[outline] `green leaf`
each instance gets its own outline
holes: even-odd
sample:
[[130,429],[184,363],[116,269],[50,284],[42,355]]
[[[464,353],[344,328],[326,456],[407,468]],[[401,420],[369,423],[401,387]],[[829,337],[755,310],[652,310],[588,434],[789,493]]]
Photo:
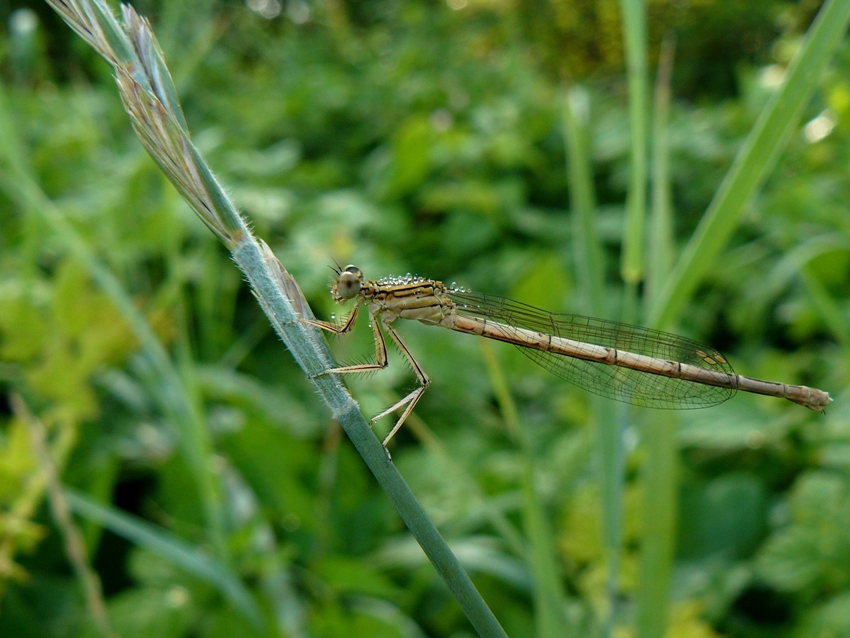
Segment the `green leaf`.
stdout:
[[758,558],[757,565],[758,573],[767,583],[780,590],[792,592],[814,586],[819,579],[822,569],[822,555],[820,549],[821,537],[815,529],[802,526],[793,526],[774,535],[763,548]]
[[803,590],[810,595],[820,591],[832,591],[850,586],[850,514],[845,506],[850,496],[850,484],[842,477],[824,472],[810,472],[802,476],[794,487],[789,504],[793,519],[790,525],[777,531],[768,541],[758,557],[757,566],[762,577],[774,586],[785,591]]
[[788,70],[785,81],[768,102],[682,255],[656,301],[649,323],[662,328],[673,321],[690,295],[713,265],[716,257],[744,215],[747,203],[773,168],[790,135],[793,126],[797,124],[801,111],[810,98],[822,73],[842,39],[850,16],[850,0],[828,0],[822,6],[801,47]]
[[236,574],[210,556],[199,551],[193,546],[170,533],[161,530],[142,520],[113,508],[92,501],[82,494],[66,488],[65,495],[72,510],[83,516],[96,521],[114,533],[162,557],[188,572],[197,578],[212,585],[233,605],[256,625],[260,627],[263,623],[262,615],[251,594]]
[[379,571],[366,564],[360,559],[355,559],[339,555],[326,557],[321,563],[318,570],[327,583],[340,595],[355,594],[374,596],[392,600],[401,598],[402,591],[386,576]]
[[747,556],[756,546],[765,531],[766,500],[763,486],[756,477],[740,473],[725,475],[706,483],[686,487],[682,496],[678,526],[680,531],[679,551],[689,557],[704,557],[720,555],[727,558],[738,558]]
[[[180,587],[174,587],[169,589],[147,588],[137,588],[122,592],[112,597],[107,604],[113,631],[119,636],[133,636],[133,638],[182,638],[193,619],[194,611],[188,601],[186,590]],[[100,638],[100,634],[89,627],[83,638]]]
[[795,635],[800,638],[850,638],[850,593],[843,592],[808,611]]

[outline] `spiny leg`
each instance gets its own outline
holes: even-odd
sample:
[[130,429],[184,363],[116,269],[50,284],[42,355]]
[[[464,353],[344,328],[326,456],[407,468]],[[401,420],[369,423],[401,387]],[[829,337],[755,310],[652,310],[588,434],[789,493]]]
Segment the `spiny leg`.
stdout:
[[[383,441],[384,448],[401,427],[426,389],[430,385],[431,381],[398,333],[383,317],[380,312],[370,308],[370,315],[375,344],[375,363],[360,364],[335,368],[324,371],[320,374],[369,372],[386,368],[388,364],[387,352],[385,339],[379,325],[381,324],[399,348],[402,354],[409,362],[416,376],[420,386],[387,409],[370,419],[370,424],[402,407],[406,406],[404,411]],[[360,305],[355,307],[343,326],[327,322],[309,320],[305,322],[338,335],[344,334],[351,330],[356,320]]]
[[349,332],[354,326],[358,317],[359,311],[361,306],[359,304],[354,306],[354,307],[344,323],[341,325],[327,321],[304,319],[303,322],[314,326],[337,335],[343,335]]
[[384,411],[371,419],[370,424],[402,407],[407,406],[391,430],[382,443],[385,448],[390,440],[401,427],[431,382],[429,378],[395,329],[381,317],[381,323],[407,360],[409,361],[420,385],[406,396]]
[[[386,368],[388,364],[386,344],[384,337],[379,327],[379,312],[370,308],[370,316],[375,345],[375,362],[346,366],[324,370],[320,375],[337,373],[341,374],[369,372]],[[327,322],[308,322],[330,332],[341,335],[350,331],[356,320],[356,316],[360,306],[355,307],[345,324],[341,326]],[[380,323],[384,323],[381,318]]]

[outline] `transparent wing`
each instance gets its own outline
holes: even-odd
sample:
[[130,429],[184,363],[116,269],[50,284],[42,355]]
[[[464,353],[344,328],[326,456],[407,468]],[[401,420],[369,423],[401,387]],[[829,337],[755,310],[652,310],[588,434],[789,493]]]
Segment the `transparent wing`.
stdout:
[[[448,294],[460,315],[487,319],[504,325],[500,330],[510,337],[512,326],[536,331],[590,344],[687,364],[708,370],[734,374],[733,369],[717,350],[685,337],[632,325],[577,315],[552,313],[505,298],[482,293],[453,291]],[[553,374],[587,391],[615,400],[645,407],[672,409],[688,409],[708,407],[724,402],[735,394],[735,389],[706,385],[691,381],[671,378],[619,366],[604,364],[519,346],[522,353]]]

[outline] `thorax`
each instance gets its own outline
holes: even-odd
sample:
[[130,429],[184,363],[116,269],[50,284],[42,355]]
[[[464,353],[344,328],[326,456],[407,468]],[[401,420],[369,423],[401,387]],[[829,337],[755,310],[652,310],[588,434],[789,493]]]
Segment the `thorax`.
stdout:
[[386,322],[391,322],[397,319],[417,320],[427,324],[439,324],[453,312],[454,304],[449,298],[442,282],[425,279],[408,279],[391,281],[368,281],[364,283],[360,293],[365,304],[369,305],[382,314]]

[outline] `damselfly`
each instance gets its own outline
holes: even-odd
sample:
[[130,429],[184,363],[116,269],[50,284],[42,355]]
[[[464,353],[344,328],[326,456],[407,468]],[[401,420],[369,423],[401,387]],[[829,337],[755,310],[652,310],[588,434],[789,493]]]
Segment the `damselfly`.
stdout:
[[398,319],[408,319],[510,343],[535,362],[558,377],[595,394],[644,407],[675,409],[704,408],[724,402],[739,390],[786,399],[820,413],[832,400],[826,392],[808,387],[754,379],[736,374],[724,356],[715,349],[685,337],[632,325],[571,314],[556,314],[505,298],[447,286],[438,281],[410,276],[364,281],[362,270],[351,264],[338,271],[331,293],[337,303],[355,300],[354,309],[342,325],[320,321],[309,322],[325,330],[344,335],[354,327],[361,307],[368,307],[375,344],[375,362],[330,369],[321,374],[361,373],[385,368],[388,363],[384,331],[396,343],[404,357],[409,361],[419,383],[417,388],[372,419],[371,423],[404,407],[398,420],[383,442],[385,446],[401,426],[430,384],[430,379],[391,323]]

